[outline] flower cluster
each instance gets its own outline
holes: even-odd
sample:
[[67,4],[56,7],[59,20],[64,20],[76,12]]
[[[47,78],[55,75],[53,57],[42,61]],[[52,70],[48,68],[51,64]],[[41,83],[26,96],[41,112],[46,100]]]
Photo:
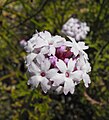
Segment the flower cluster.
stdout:
[[68,41],[64,38],[60,36],[56,35],[57,36],[52,36],[48,31],[44,31],[42,32],[41,32],[34,34],[32,38],[28,41],[27,42],[24,48],[25,48],[28,54],[26,58],[26,65],[30,74],[30,79],[28,80],[28,84],[32,86],[34,89],[34,87],[38,87],[40,85],[42,89],[45,93],[50,90],[54,90],[58,92],[58,93],[63,92],[64,92],[65,96],[69,91],[72,95],[74,93],[75,87],[82,79],[86,87],[88,87],[88,84],[91,83],[90,78],[88,74],[91,70],[91,69],[90,65],[88,61],[88,57],[84,50],[88,49],[88,47],[87,45],[86,47],[84,42],[79,42],[77,43],[74,38],[70,37],[67,38],[69,39]]
[[63,34],[68,35],[74,38],[75,38],[76,41],[80,41],[81,39],[85,39],[87,34],[88,33],[90,29],[89,28],[85,22],[81,22],[77,19],[75,18],[71,18],[63,25],[62,29],[62,33],[65,33]]

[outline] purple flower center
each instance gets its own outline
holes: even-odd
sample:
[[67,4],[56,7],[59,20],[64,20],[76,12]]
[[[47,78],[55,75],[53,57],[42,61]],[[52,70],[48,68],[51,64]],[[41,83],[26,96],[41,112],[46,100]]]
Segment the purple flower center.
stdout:
[[67,71],[65,74],[66,77],[69,77],[69,73]]
[[45,77],[46,73],[45,75],[45,72],[41,72],[40,76],[41,75],[43,77]]
[[59,59],[64,60],[66,58],[71,58],[73,54],[74,53],[70,51],[70,48],[66,48],[65,46],[62,46],[56,49],[56,57]]

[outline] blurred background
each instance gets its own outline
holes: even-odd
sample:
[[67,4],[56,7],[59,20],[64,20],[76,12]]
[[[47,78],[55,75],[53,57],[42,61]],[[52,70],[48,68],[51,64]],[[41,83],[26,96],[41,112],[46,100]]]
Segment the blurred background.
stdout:
[[[0,120],[109,120],[109,0],[0,0]],[[79,84],[76,88],[74,95],[69,94],[65,96],[64,94],[59,95],[50,93],[44,94],[39,88],[33,91],[27,85],[28,76],[27,78],[27,69],[24,64],[24,58],[26,54],[25,50],[20,46],[20,40],[28,40],[34,34],[36,29],[39,31],[46,30],[51,31],[52,35],[61,34],[61,30],[62,26],[71,16],[78,18],[80,21],[87,22],[88,26],[90,26],[90,31],[85,41],[90,47],[87,51],[92,68],[90,75],[92,83],[91,83],[89,88],[85,88],[83,83]]]

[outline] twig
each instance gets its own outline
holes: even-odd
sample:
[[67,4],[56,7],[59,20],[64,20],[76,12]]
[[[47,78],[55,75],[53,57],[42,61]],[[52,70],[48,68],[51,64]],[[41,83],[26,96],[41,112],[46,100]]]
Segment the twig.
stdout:
[[14,72],[11,73],[6,75],[0,78],[0,81],[2,81],[6,79],[16,75],[16,73]]
[[85,90],[84,95],[89,102],[94,105],[94,104],[102,106],[103,105],[105,104],[92,98],[88,95],[86,91]]

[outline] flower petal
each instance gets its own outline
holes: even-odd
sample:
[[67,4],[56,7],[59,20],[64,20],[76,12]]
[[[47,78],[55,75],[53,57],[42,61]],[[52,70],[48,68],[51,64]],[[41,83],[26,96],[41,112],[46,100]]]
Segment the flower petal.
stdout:
[[85,46],[85,42],[78,42],[78,44],[81,48],[81,49],[85,50],[89,48],[89,46]]
[[54,86],[58,86],[64,82],[65,78],[63,74],[57,74],[50,79],[50,80],[54,82],[53,85]]
[[75,67],[76,61],[77,60],[72,60],[72,57],[68,62],[68,69],[69,71],[73,71]]
[[65,38],[64,38],[60,36],[56,35],[52,37],[52,41],[54,41],[56,43],[61,41],[65,41]]
[[72,79],[68,78],[66,78],[66,80],[64,84],[64,94],[67,95],[69,91],[72,95],[74,92],[75,85]]
[[49,49],[48,46],[46,46],[42,48],[41,49],[40,53],[42,54],[46,54],[49,53]]
[[50,39],[51,37],[51,36],[50,32],[46,31],[42,31],[44,32],[40,32],[39,35],[44,39]]
[[49,69],[51,70],[47,71],[46,76],[47,78],[51,78],[56,75],[58,70],[56,69]]
[[73,80],[77,82],[80,82],[82,80],[82,76],[83,72],[80,70],[76,70],[78,71],[74,71],[71,75]]
[[33,45],[33,47],[36,43],[38,36],[38,34],[36,33],[34,34],[33,34],[32,38],[29,39],[29,40]]
[[38,48],[48,45],[47,41],[45,41],[41,36],[39,37],[38,37],[35,45],[34,48]]
[[26,58],[26,64],[27,66],[30,65],[33,60],[33,59],[38,55],[34,53],[30,53]]
[[60,46],[64,45],[65,41],[66,41],[65,38],[64,38],[60,36],[57,35],[55,36],[51,39],[55,42],[52,44],[56,47],[60,47]]
[[32,52],[34,50],[33,45],[30,41],[28,41],[26,46],[23,48],[27,51],[25,52]]
[[31,73],[35,73],[36,74],[40,72],[40,70],[37,65],[33,62],[28,66],[28,71]]
[[72,47],[73,44],[71,43],[73,42],[67,41],[66,40],[65,45],[68,47]]
[[71,52],[73,52],[76,57],[79,53],[79,50],[77,48],[73,47],[71,48]]
[[91,83],[91,82],[90,78],[88,74],[84,73],[82,77],[83,77],[83,80],[86,88],[87,87],[90,85],[87,85]]
[[60,58],[58,62],[56,62],[56,66],[58,67],[61,72],[65,72],[67,69],[66,65]]
[[58,93],[62,93],[63,91],[63,86],[58,86],[60,87],[56,88],[56,92]]
[[87,53],[86,54],[83,50],[82,52],[84,57],[87,61],[89,59]]
[[28,80],[28,85],[32,85],[32,86],[37,88],[39,84],[40,80],[41,82],[41,77],[39,76],[35,76],[37,75],[33,76]]
[[38,53],[36,59],[39,64],[41,64],[41,61],[42,63],[45,59],[45,56],[43,54],[39,53],[39,55]]
[[48,90],[52,87],[47,83],[49,83],[48,79],[46,77],[42,77],[44,78],[41,80],[41,87],[45,94],[46,92],[47,94],[47,90]]
[[55,55],[55,51],[56,51],[55,47],[52,45],[50,45],[49,54],[52,55],[50,54]]
[[45,59],[44,62],[41,63],[41,70],[45,72],[47,72],[49,69],[51,64],[49,60],[47,59]]

